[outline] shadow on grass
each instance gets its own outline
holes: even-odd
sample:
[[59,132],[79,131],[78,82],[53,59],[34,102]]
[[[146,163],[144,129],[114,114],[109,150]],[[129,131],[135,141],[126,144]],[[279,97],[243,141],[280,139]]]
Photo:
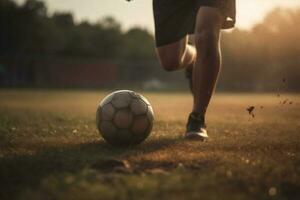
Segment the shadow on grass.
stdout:
[[125,159],[130,156],[133,156],[137,154],[153,152],[169,146],[179,142],[179,138],[156,138],[148,141],[136,147],[126,148],[116,148],[109,145],[102,141],[93,143],[89,143],[59,147],[44,147],[36,155],[17,155],[0,158],[0,199],[11,199],[16,198],[16,196],[26,188],[34,188],[38,186],[43,179],[51,175],[56,175],[66,173],[75,173],[85,168],[89,167],[97,161],[108,159]]

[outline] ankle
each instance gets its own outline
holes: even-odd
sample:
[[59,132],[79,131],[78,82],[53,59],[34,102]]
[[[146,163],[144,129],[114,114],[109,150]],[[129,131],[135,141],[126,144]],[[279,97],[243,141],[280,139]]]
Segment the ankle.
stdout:
[[190,112],[190,116],[197,120],[202,121],[204,124],[205,122],[205,114],[198,112],[194,112],[194,110],[191,114]]

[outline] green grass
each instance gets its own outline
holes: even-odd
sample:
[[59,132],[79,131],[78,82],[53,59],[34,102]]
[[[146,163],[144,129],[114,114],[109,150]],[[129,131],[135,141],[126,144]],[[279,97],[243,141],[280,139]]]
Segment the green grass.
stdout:
[[[208,130],[211,137],[210,141],[205,143],[186,141],[182,138],[187,115],[191,108],[191,98],[189,94],[181,93],[143,93],[152,103],[156,115],[154,129],[150,137],[141,145],[127,149],[111,147],[103,141],[95,127],[95,113],[98,102],[108,93],[104,92],[48,91],[34,91],[2,90],[0,94],[0,199],[46,199],[92,199],[231,199],[300,199],[300,95],[283,94],[280,98],[272,94],[219,94],[215,96],[208,112]],[[95,163],[100,164],[112,159],[128,160],[130,166],[129,171],[95,167]],[[247,113],[246,108],[251,105],[256,106],[254,119]],[[287,99],[293,103],[280,106],[279,102]]]

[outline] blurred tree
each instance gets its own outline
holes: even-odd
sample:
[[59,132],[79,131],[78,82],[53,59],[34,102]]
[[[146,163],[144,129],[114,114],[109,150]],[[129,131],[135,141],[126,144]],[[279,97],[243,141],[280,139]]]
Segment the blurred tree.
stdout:
[[222,42],[223,44],[224,68],[220,81],[220,86],[229,89],[239,89],[257,90],[261,91],[266,90],[275,90],[282,87],[282,80],[286,78],[286,90],[295,91],[300,91],[300,85],[296,83],[300,76],[300,70],[299,66],[300,62],[300,27],[298,23],[300,19],[300,9],[295,10],[285,9],[275,9],[267,15],[263,21],[259,24],[255,25],[251,31],[243,31],[236,29],[234,31],[224,33]]
[[155,52],[153,46],[153,36],[146,30],[141,29],[137,27],[129,30],[125,33],[123,38],[124,40],[124,44],[123,49],[122,56],[127,59],[131,59],[136,60],[136,59],[140,60],[155,59]]
[[74,26],[74,22],[73,15],[70,13],[62,13],[56,12],[52,17],[52,19],[57,26],[58,28],[63,29],[72,28]]

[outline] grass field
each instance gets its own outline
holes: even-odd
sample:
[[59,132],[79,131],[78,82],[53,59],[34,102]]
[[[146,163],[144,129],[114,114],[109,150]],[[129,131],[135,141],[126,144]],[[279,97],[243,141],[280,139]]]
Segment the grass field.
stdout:
[[[1,90],[0,95],[0,199],[41,199],[45,200],[63,199],[81,200],[92,199],[196,199],[300,199],[300,96],[283,94],[279,97],[274,94],[217,94],[213,100],[207,118],[210,141],[204,143],[192,141],[185,141],[182,137],[185,127],[186,118],[191,106],[191,99],[188,93],[143,93],[153,105],[156,120],[152,134],[144,143],[134,148],[124,149],[113,148],[102,140],[95,126],[95,114],[97,103],[109,92]],[[127,160],[127,166],[108,164],[117,160]],[[254,118],[245,111],[248,106],[255,106]],[[284,105],[279,103],[289,98]]]

